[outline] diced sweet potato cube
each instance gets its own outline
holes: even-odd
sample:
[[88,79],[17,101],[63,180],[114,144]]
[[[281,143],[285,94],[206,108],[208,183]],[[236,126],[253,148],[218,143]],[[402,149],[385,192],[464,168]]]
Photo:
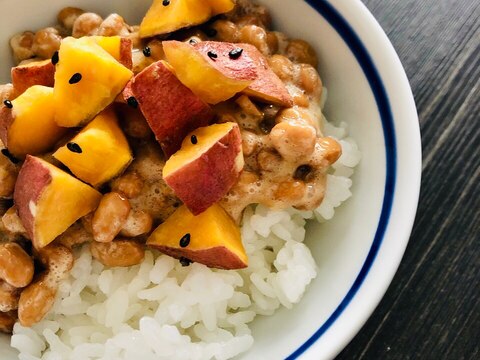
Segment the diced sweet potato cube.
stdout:
[[210,5],[212,9],[213,15],[222,14],[231,11],[235,6],[235,2],[232,0],[207,0],[207,1]]
[[293,100],[282,80],[276,75],[270,67],[267,60],[259,50],[255,46],[248,44],[240,44],[246,54],[255,61],[258,74],[258,77],[242,92],[248,95],[265,102],[287,107],[291,107],[293,104]]
[[59,52],[59,62],[56,67],[54,93],[55,120],[60,126],[71,127],[77,127],[86,124],[97,114],[109,105],[122,90],[133,75],[131,71],[121,64],[91,38],[87,37],[77,39],[69,37],[63,40]]
[[234,0],[173,0],[167,2],[163,0],[155,0],[140,24],[140,37],[149,37],[169,33],[183,28],[201,24],[205,22],[213,16],[231,11],[235,5]]
[[97,115],[97,116],[68,143],[57,150],[53,155],[58,160],[68,167],[72,173],[80,179],[96,187],[110,180],[122,172],[129,164],[132,160],[132,155],[128,142],[118,124],[118,121],[114,112],[110,107]]
[[54,122],[53,88],[38,85],[34,85],[26,90],[22,95],[11,101],[11,108],[5,105],[0,108],[0,138],[5,145],[13,155],[22,158],[27,154],[33,155],[42,153],[52,148],[57,141],[65,134],[66,129],[60,127]]
[[93,36],[92,39],[94,39],[96,43],[123,65],[129,69],[132,69],[133,65],[132,56],[132,40],[118,36]]
[[[252,68],[256,75],[251,80],[247,87],[241,90],[244,93],[262,101],[288,107],[293,106],[293,100],[284,84],[273,71],[270,67],[267,60],[261,52],[254,46],[250,44],[238,43],[233,44],[224,42],[204,41],[193,45],[203,56],[206,61],[227,77],[240,79],[240,76],[247,75]],[[208,91],[211,83],[208,81],[203,87],[204,91]],[[217,55],[216,59],[209,57],[208,53]],[[233,49],[237,54],[232,57],[230,53]],[[187,67],[184,71],[190,71]],[[206,78],[203,74],[201,78]]]
[[241,239],[240,231],[238,227],[220,205],[214,205],[200,215],[194,216],[186,206],[182,206],[152,233],[148,240],[147,245],[175,258],[185,261],[194,261],[210,267],[224,269],[240,269],[248,266],[248,260]]
[[93,211],[97,206],[102,196],[99,192],[58,168],[38,158],[28,155],[20,171],[14,191],[14,202],[17,207],[19,216],[31,240],[36,248],[41,248],[47,245],[71,226],[76,221],[83,216]]
[[165,54],[169,63],[174,69],[176,74],[180,81],[206,102],[210,104],[215,104],[228,99],[249,86],[257,77],[256,64],[249,56],[245,55],[235,59],[232,59],[230,52],[238,48],[237,44],[211,41],[198,43],[194,47],[187,43],[176,41],[165,41],[163,44]]
[[173,154],[179,149],[184,138],[188,133],[199,127],[207,125],[213,117],[213,113],[207,104],[206,104],[188,88],[181,83],[164,62],[160,61],[151,65],[138,74],[126,87],[124,92],[127,102],[129,98],[133,96],[167,157]]
[[45,60],[43,61],[37,61],[31,62],[25,65],[20,65],[12,68],[11,71],[12,84],[15,91],[15,96],[18,96],[34,85],[41,85],[49,87],[54,87],[54,79],[55,67],[50,60]]
[[164,5],[164,0],[155,0],[140,24],[140,37],[150,37],[156,35],[166,34],[185,27],[201,24],[208,20],[212,15],[212,10],[210,5],[207,1],[189,0],[180,0],[170,1],[168,5]]
[[237,181],[244,165],[241,135],[237,123],[229,123],[215,124],[195,130],[185,138],[180,150],[167,161],[163,170],[163,176],[166,183],[173,189],[175,193],[196,216],[224,197],[231,188]]

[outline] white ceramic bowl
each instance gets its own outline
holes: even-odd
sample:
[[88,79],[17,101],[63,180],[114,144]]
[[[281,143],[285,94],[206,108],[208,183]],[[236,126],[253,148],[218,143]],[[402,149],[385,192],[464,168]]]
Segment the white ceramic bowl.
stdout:
[[[271,8],[276,28],[291,36],[307,40],[315,47],[319,55],[321,76],[329,91],[326,113],[330,121],[348,121],[351,134],[359,144],[363,157],[354,177],[353,196],[338,212],[333,221],[325,224],[310,226],[307,241],[319,265],[319,275],[311,285],[301,303],[290,310],[281,310],[273,317],[257,319],[253,327],[256,343],[241,359],[332,359],[356,334],[379,302],[391,281],[401,259],[409,237],[417,205],[421,172],[421,150],[418,121],[414,102],[404,70],[389,40],[373,17],[359,0],[261,0]],[[32,0],[0,0],[0,80],[8,82],[10,55],[7,38],[18,31],[37,28],[54,23],[57,10],[74,2],[65,0],[36,1]],[[117,1],[79,0],[74,5],[105,15],[116,11],[132,23],[138,23],[151,0]],[[16,359],[17,355],[8,346],[8,337],[0,338],[0,359]]]

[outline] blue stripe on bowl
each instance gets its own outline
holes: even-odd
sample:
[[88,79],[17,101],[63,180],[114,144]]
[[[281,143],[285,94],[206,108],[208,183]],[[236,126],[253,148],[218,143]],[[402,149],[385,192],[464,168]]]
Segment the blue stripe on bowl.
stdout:
[[362,69],[368,81],[377,104],[382,124],[386,153],[386,178],[384,198],[380,217],[376,232],[370,249],[365,261],[353,285],[335,310],[323,325],[303,344],[286,359],[292,360],[297,358],[322,336],[344,311],[362,285],[375,259],[384,237],[385,231],[388,224],[391,211],[395,187],[396,175],[396,145],[395,132],[392,113],[388,97],[380,75],[369,54],[359,37],[343,17],[327,0],[306,0],[339,34],[351,50]]

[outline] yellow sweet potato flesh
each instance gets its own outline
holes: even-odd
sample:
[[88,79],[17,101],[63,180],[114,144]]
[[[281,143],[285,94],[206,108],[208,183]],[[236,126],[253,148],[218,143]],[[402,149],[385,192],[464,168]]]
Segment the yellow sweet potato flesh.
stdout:
[[[224,269],[236,269],[248,267],[248,259],[243,246],[239,228],[220,205],[215,204],[198,216],[195,216],[183,205],[152,233],[147,241],[148,245],[176,258],[183,258],[212,267]],[[179,241],[186,236],[190,239],[188,245]]]
[[210,5],[212,9],[213,15],[216,15],[228,12],[232,10],[234,10],[233,9],[235,5],[234,1],[230,0],[207,0],[207,1]]
[[216,124],[194,130],[197,141],[194,145],[192,142],[190,136],[187,136],[183,142],[180,150],[168,159],[163,169],[163,177],[165,178],[187,164],[192,162],[207,152],[210,148],[227,134],[229,133],[235,124],[230,122],[228,123]]
[[[87,37],[76,39],[70,37],[63,40],[59,52],[60,61],[57,65],[55,76],[54,97],[55,111],[55,120],[60,126],[71,127],[77,127],[88,123],[93,117],[110,104],[121,91],[134,74],[120,63],[92,39]],[[81,74],[81,80],[73,83],[70,81],[75,74]]]
[[155,0],[143,19],[141,23],[139,33],[141,37],[150,37],[155,35],[159,35],[167,33],[186,27],[201,24],[208,20],[212,15],[212,9],[208,2],[196,0],[172,0],[168,6],[163,5],[163,0]]
[[28,156],[19,174],[14,195],[14,201],[17,206],[21,220],[36,248],[42,248],[50,243],[81,217],[91,212],[97,207],[102,195],[91,187],[47,162],[35,157]]
[[221,72],[213,67],[195,48],[186,43],[174,41],[163,42],[164,51],[168,62],[174,69],[176,75],[181,82],[204,101],[210,104],[216,104],[232,97],[237,93],[245,89],[253,81],[236,79],[226,76]]
[[120,45],[121,37],[119,36],[113,36],[109,37],[105,36],[92,36],[91,38],[101,47],[117,60],[117,61],[120,60]]
[[[101,194],[64,172],[58,171],[56,168],[51,184],[43,195],[37,206],[38,210],[36,224],[35,239],[37,239],[37,244],[41,247],[45,246],[71,226],[78,219],[94,210],[101,198]],[[52,219],[56,219],[54,225]]]
[[12,101],[13,108],[11,110],[12,121],[7,131],[7,147],[12,154],[18,157],[23,157],[27,154],[33,155],[42,153],[50,149],[65,133],[65,129],[58,126],[54,120],[53,89],[46,86],[36,85],[29,88],[21,95]]
[[126,39],[119,36],[92,36],[91,38],[101,47],[113,57],[123,65],[130,69],[132,68],[132,47],[131,40]]
[[70,141],[80,146],[82,153],[71,152],[65,144],[52,155],[58,160],[68,167],[72,173],[80,179],[96,187],[104,183],[113,178],[124,170],[132,160],[132,155],[128,142],[118,124],[117,118],[114,112],[110,107],[99,114],[79,133]]

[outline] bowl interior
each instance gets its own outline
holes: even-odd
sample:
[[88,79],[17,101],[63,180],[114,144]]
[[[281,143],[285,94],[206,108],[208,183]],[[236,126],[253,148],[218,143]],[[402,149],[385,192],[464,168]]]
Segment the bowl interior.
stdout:
[[[270,6],[276,28],[291,37],[309,41],[317,51],[319,58],[319,71],[329,94],[326,109],[326,116],[332,122],[348,122],[351,136],[355,138],[362,153],[362,160],[354,175],[353,196],[338,210],[334,219],[326,224],[309,224],[307,242],[317,262],[319,269],[318,276],[312,283],[302,301],[291,310],[282,309],[273,317],[258,318],[253,326],[255,345],[242,359],[278,359],[288,357],[315,333],[331,315],[348,292],[360,271],[372,244],[379,220],[384,194],[386,174],[386,154],[381,119],[372,91],[361,67],[347,45],[334,28],[305,2],[301,0],[291,0],[287,2],[272,0],[257,1]],[[3,0],[0,4],[2,16],[0,38],[0,81],[9,82],[10,51],[8,45],[8,38],[17,32],[29,29],[34,30],[55,22],[56,14],[61,7],[72,5],[70,0],[50,0],[47,8],[43,2],[28,0]],[[138,23],[151,0],[138,0],[134,2],[125,0],[108,1],[82,0],[74,5],[105,15],[111,12],[117,12],[126,18],[129,23]],[[8,360],[18,357],[9,349],[7,336],[0,339],[0,358]],[[322,347],[314,358],[325,358]],[[346,332],[335,335],[347,337]]]

